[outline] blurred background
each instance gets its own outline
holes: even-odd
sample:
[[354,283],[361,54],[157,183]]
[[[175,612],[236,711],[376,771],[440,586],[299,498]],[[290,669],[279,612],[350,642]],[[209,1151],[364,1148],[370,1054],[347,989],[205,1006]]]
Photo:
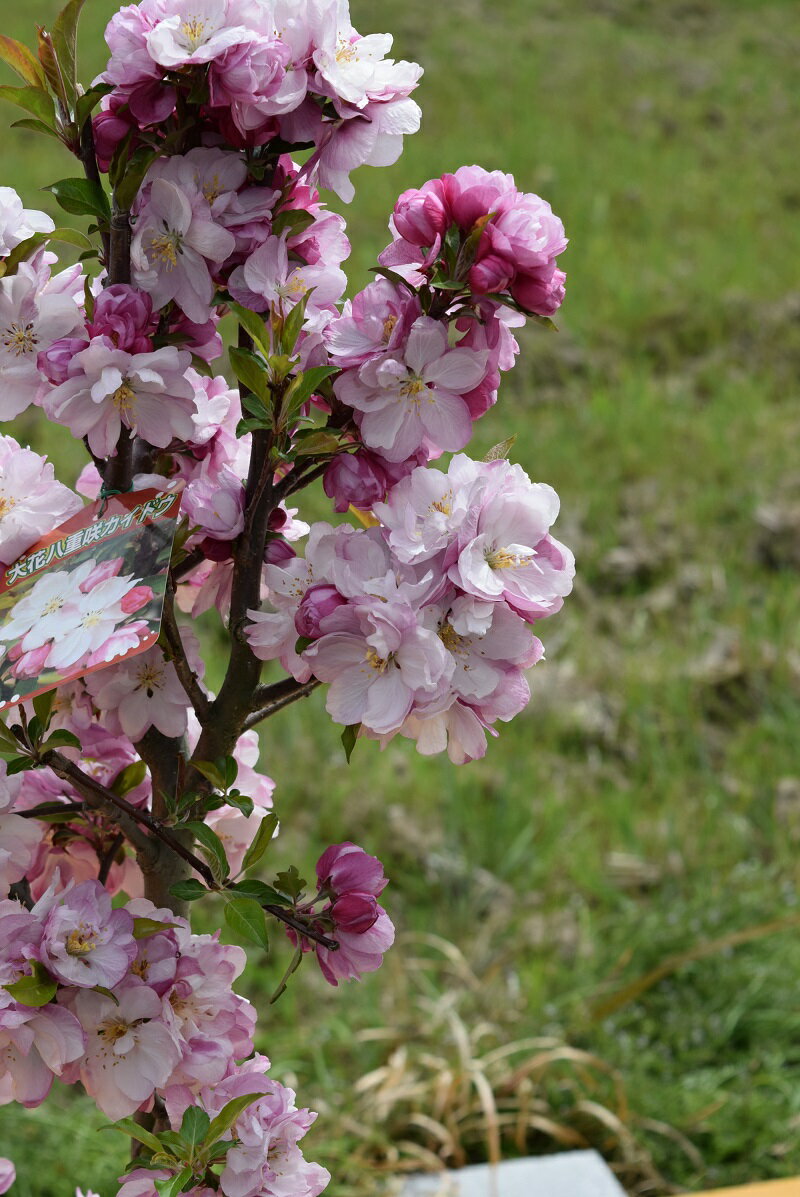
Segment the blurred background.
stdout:
[[[359,745],[349,769],[320,694],[265,726],[262,765],[277,781],[276,803],[286,828],[273,857],[310,867],[325,844],[351,838],[381,857],[392,883],[385,898],[401,935],[381,974],[334,992],[311,969],[301,970],[277,1008],[265,1004],[289,957],[276,934],[272,958],[252,956],[245,989],[260,1006],[261,1045],[279,1078],[297,1086],[299,1102],[322,1112],[306,1152],[332,1169],[331,1197],[374,1195],[390,1172],[590,1145],[602,1150],[631,1194],[662,1194],[800,1173],[800,958],[797,850],[800,832],[798,572],[800,568],[800,280],[797,63],[800,50],[800,10],[794,0],[390,0],[351,0],[353,22],[361,32],[393,31],[396,56],[423,63],[423,126],[395,168],[356,174],[357,199],[346,211],[352,241],[351,290],[365,285],[397,193],[467,162],[514,172],[519,187],[545,196],[566,224],[568,285],[557,334],[533,326],[522,335],[523,354],[469,448],[475,458],[514,433],[513,457],[563,498],[556,534],[577,551],[579,580],[562,613],[541,627],[548,657],[532,674],[533,701],[477,763],[462,768],[416,756],[412,744]],[[62,1091],[37,1111],[0,1110],[0,1148],[19,1163],[18,1197],[70,1194],[77,1183],[111,1197],[127,1146],[95,1131],[103,1117]],[[42,186],[78,172],[54,144],[18,130],[2,134],[2,178],[30,205],[58,213]],[[62,481],[72,482],[83,457],[67,433],[22,420],[14,433],[55,458]],[[103,67],[102,29],[116,6],[108,0],[87,0],[81,27],[85,81]],[[56,0],[0,1],[3,32],[32,43],[32,24],[53,21]]]

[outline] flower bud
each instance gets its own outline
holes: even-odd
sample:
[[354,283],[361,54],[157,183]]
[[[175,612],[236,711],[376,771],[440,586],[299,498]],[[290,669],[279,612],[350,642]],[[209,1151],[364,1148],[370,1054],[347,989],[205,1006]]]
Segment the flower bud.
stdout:
[[380,908],[376,898],[372,894],[348,893],[338,899],[332,906],[329,913],[334,920],[338,929],[352,933],[361,934],[369,930],[379,918]]
[[306,592],[295,615],[295,628],[300,636],[315,639],[322,634],[320,626],[321,621],[339,607],[346,604],[346,600],[333,585],[322,583],[310,587]]
[[448,224],[447,210],[441,196],[432,190],[420,190],[410,189],[403,193],[396,202],[393,215],[395,228],[400,236],[411,244],[418,246],[432,246],[437,236],[444,237]]

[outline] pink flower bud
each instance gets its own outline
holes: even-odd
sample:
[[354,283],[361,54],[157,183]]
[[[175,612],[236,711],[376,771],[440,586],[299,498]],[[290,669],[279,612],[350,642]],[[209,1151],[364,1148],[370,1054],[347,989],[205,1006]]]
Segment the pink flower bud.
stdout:
[[297,556],[296,552],[288,542],[281,537],[275,536],[267,540],[264,556],[264,560],[266,564],[275,565],[279,565]]
[[115,347],[133,354],[150,352],[152,348],[150,336],[154,329],[152,302],[148,294],[128,284],[114,284],[102,290],[95,300],[92,322],[87,326],[90,336],[106,336]]
[[296,613],[294,622],[298,635],[312,639],[319,637],[322,633],[320,626],[321,621],[339,607],[346,604],[346,600],[333,585],[322,583],[310,587],[306,592]]
[[334,509],[338,512],[346,512],[351,504],[360,509],[368,509],[385,497],[388,483],[385,469],[376,456],[366,451],[359,451],[354,454],[341,454],[334,458],[326,470],[323,481],[323,485],[326,495],[334,501]]
[[489,252],[485,257],[476,261],[469,273],[469,282],[471,290],[476,294],[484,294],[501,292],[507,288],[514,275],[513,266],[506,260]]
[[4,1157],[0,1157],[0,1194],[6,1193],[13,1183],[16,1177],[15,1167],[12,1161]]
[[518,276],[511,288],[512,297],[527,311],[544,316],[552,316],[559,308],[564,301],[566,275],[563,271],[556,269],[549,280],[537,275]]
[[52,647],[52,642],[48,641],[42,646],[20,655],[12,667],[11,672],[18,679],[38,677],[43,671],[47,657]]
[[82,593],[87,594],[102,582],[119,575],[123,562],[123,557],[117,557],[100,563],[93,569],[80,585],[79,589]]
[[154,594],[152,588],[146,585],[141,585],[135,587],[124,596],[120,603],[121,609],[128,615],[134,613],[152,601]]
[[329,912],[336,924],[337,928],[351,933],[362,934],[367,931],[376,923],[381,909],[375,897],[371,894],[349,893],[338,899],[332,906]]
[[432,246],[437,236],[443,237],[448,227],[448,215],[446,207],[440,194],[440,185],[437,179],[433,184],[428,184],[429,190],[407,190],[398,199],[395,205],[393,217],[396,230],[403,239],[416,246]]

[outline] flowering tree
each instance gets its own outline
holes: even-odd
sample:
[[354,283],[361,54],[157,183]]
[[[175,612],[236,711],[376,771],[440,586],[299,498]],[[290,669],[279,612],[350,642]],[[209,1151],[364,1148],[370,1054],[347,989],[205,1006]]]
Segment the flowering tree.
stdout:
[[[270,1062],[252,1051],[256,1011],[231,988],[246,964],[244,950],[190,930],[188,903],[214,893],[234,934],[261,946],[276,919],[295,948],[283,980],[312,952],[331,985],[378,968],[394,929],[378,900],[386,883],[380,862],[350,842],[327,848],[311,885],[287,866],[268,883],[253,874],[276,832],[271,780],[258,772],[257,725],[322,684],[349,757],[357,739],[406,738],[459,764],[482,756],[496,722],[510,720],[530,699],[525,673],[544,653],[530,625],[558,610],[572,585],[573,555],[550,534],[559,499],[497,449],[482,463],[461,453],[519,351],[512,331],[530,318],[547,324],[563,299],[563,225],[540,197],[518,191],[511,176],[467,166],[399,196],[373,282],[345,302],[346,224],[320,201],[320,187],[350,200],[355,167],[393,163],[421,118],[413,98],[421,68],[388,58],[390,36],[357,34],[343,0],[149,0],[122,9],[107,26],[107,70],[85,91],[76,78],[76,23],[83,0],[71,0],[34,52],[2,36],[0,54],[22,79],[0,93],[27,111],[21,125],[61,141],[83,171],[50,186],[60,207],[90,220],[86,234],[61,228],[0,187],[0,418],[12,419],[33,405],[85,444],[90,459],[72,491],[55,479],[51,464],[7,435],[0,437],[0,520],[2,693],[11,710],[0,736],[0,1100],[38,1106],[56,1078],[82,1086],[115,1125],[135,1140],[135,1157],[121,1184],[124,1197],[221,1192],[227,1197],[301,1197],[322,1192],[329,1178],[298,1146],[315,1116],[267,1072]],[[114,540],[138,491],[180,503],[180,524],[160,575],[146,526],[132,558]],[[210,610],[227,629],[228,663],[218,694],[205,687],[202,650],[189,621]],[[300,521],[294,497],[319,478],[341,521]],[[223,316],[232,316],[234,390],[221,372]],[[56,242],[79,247],[80,264],[57,271]],[[0,1161],[0,1192],[14,1174],[9,1161]],[[154,617],[161,633],[149,648],[144,636]]]

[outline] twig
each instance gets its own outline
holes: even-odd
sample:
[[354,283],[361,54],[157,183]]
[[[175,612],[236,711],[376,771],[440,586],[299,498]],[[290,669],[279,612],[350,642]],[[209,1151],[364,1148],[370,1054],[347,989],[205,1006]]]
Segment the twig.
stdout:
[[162,628],[175,670],[201,724],[205,723],[210,709],[210,700],[201,687],[197,675],[189,663],[174,610],[174,583],[171,578],[167,583],[162,619]]
[[174,582],[179,582],[189,575],[199,565],[206,559],[202,549],[197,548],[189,553],[184,559],[173,566],[171,570],[171,574]]
[[338,942],[310,928],[300,920],[289,914],[281,907],[272,905],[264,905],[264,910],[271,915],[291,928],[298,934],[310,939],[332,951],[340,950]]
[[254,703],[258,707],[245,719],[244,730],[248,730],[267,718],[295,702],[310,695],[321,683],[316,678],[304,683],[299,683],[290,678],[271,686],[259,687],[254,696]]
[[[86,119],[80,132],[80,157],[87,180],[102,187],[96,156],[92,119],[90,114]],[[104,254],[104,263],[108,267],[110,256],[110,231],[101,231],[101,236]]]
[[124,834],[120,831],[114,838],[106,851],[103,855],[100,861],[100,867],[98,873],[98,880],[101,885],[105,885],[109,875],[111,867],[117,855],[125,840]]
[[54,802],[44,803],[34,808],[27,810],[15,810],[14,814],[24,818],[42,818],[52,815],[67,813],[81,814],[85,811],[85,803]]

